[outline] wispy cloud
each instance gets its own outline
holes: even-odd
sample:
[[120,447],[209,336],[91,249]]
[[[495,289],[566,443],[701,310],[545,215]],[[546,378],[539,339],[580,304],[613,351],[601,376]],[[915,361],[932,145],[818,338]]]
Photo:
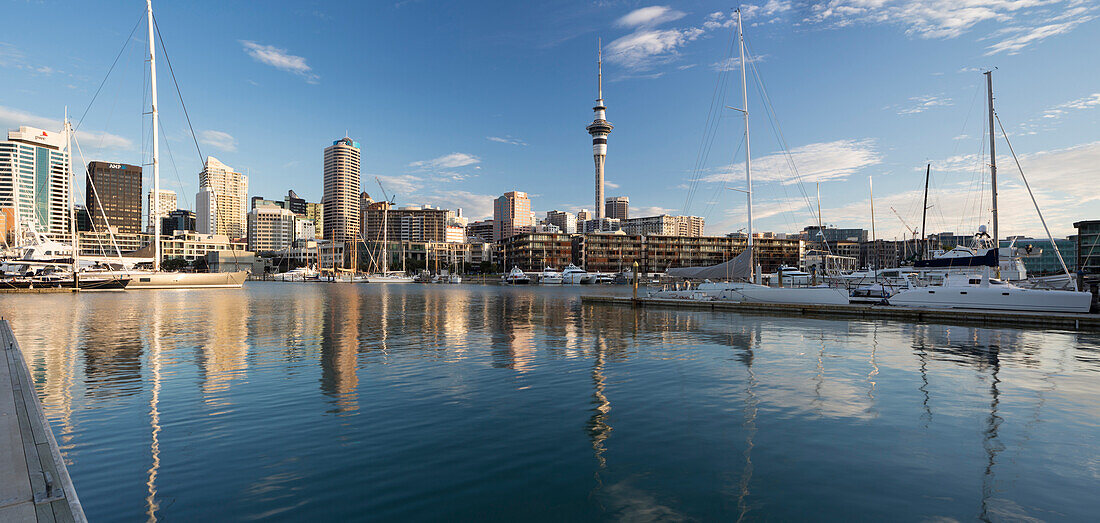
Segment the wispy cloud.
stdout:
[[304,57],[289,54],[287,50],[246,40],[240,40],[245,52],[258,62],[301,76],[309,83],[314,84],[319,83],[319,76],[314,73]]
[[991,33],[992,37],[1010,36],[987,47],[987,55],[1003,52],[1015,53],[1028,46],[1053,36],[1066,33],[1083,23],[1093,19],[1096,7],[1083,0],[831,0],[810,3],[803,22],[837,28],[858,25],[888,24],[902,26],[906,35],[919,38],[932,39],[956,38],[973,30],[983,22],[1002,23],[1002,28]]
[[[740,70],[741,62],[739,55],[738,57],[732,57],[722,61],[716,62],[711,64],[711,68],[715,71],[721,72],[736,71]],[[760,55],[753,57],[749,60],[750,64],[753,63],[763,62],[767,57],[767,55]]]
[[525,146],[529,145],[526,142],[520,139],[509,136],[502,137],[492,136],[487,136],[486,139],[493,142],[515,145]]
[[[121,151],[134,149],[133,142],[124,137],[104,132],[87,130],[82,128],[75,135],[80,145],[86,153],[93,151]],[[24,111],[0,105],[0,128],[15,128],[21,125],[30,126],[52,131],[62,131],[63,123],[59,120],[31,114]]]
[[1060,118],[1070,111],[1075,110],[1080,110],[1100,107],[1100,93],[1095,93],[1088,96],[1061,104],[1045,111],[1041,117],[1048,119],[1055,119]]
[[[854,140],[850,139],[830,142],[809,144],[791,149],[789,158],[784,153],[774,153],[753,160],[752,164],[754,181],[767,182],[778,182],[784,185],[798,183],[798,178],[807,183],[846,179],[863,168],[881,163],[881,157],[875,148],[875,142],[871,139]],[[744,162],[719,168],[719,172],[703,178],[704,182],[738,182],[742,179],[744,171]],[[791,161],[798,170],[798,177],[790,166]]]
[[621,27],[633,28],[638,27],[650,27],[664,23],[674,21],[684,17],[685,13],[674,10],[667,6],[651,6],[649,7],[639,8],[616,20],[615,25]]
[[219,150],[229,152],[237,152],[237,141],[233,136],[226,132],[213,130],[203,130],[198,133],[198,141],[203,144],[208,145]]
[[935,107],[954,105],[952,99],[941,95],[922,95],[909,98],[907,103],[893,106],[887,108],[896,110],[898,115],[909,115],[921,113]]
[[435,170],[440,169],[451,169],[476,164],[480,162],[480,158],[471,154],[456,152],[428,160],[410,162],[409,166],[414,168]]

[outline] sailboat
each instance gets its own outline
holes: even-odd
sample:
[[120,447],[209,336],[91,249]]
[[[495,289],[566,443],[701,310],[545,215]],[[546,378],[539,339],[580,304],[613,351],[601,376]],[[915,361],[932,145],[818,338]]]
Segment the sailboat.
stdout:
[[712,300],[747,303],[814,304],[850,304],[847,290],[825,286],[815,287],[773,287],[760,284],[760,271],[754,271],[754,249],[752,207],[753,199],[751,169],[751,154],[749,144],[749,119],[746,74],[745,47],[740,8],[737,12],[738,21],[737,34],[740,47],[740,65],[743,109],[739,109],[744,118],[745,138],[745,169],[747,208],[747,238],[746,249],[737,257],[727,262],[710,267],[673,268],[666,271],[670,276],[695,279],[728,278],[743,278],[747,281],[705,282],[696,287],[687,289],[668,289],[652,293],[650,297],[696,300]]
[[[999,279],[990,277],[991,268],[999,268],[1001,251],[999,244],[997,193],[996,138],[994,123],[996,116],[993,103],[992,71],[986,71],[987,84],[992,212],[992,236],[989,242],[990,248],[981,256],[985,258],[978,263],[970,263],[972,257],[961,256],[940,258],[948,261],[945,266],[949,268],[964,266],[962,262],[966,262],[965,267],[982,266],[982,274],[974,274],[968,270],[946,274],[942,284],[924,287],[912,287],[898,292],[887,300],[892,305],[915,307],[958,308],[991,310],[1084,313],[1089,312],[1092,301],[1092,293],[1078,291],[1077,283],[1068,270],[1033,195],[1032,200],[1056,255],[1073,290],[1045,290],[1021,288]],[[1026,188],[1032,193],[1021,167],[1020,173]],[[1016,157],[1007,135],[1001,127],[1011,152]],[[984,224],[979,232],[985,233]]]
[[403,271],[388,271],[388,209],[390,204],[387,200],[386,204],[383,208],[383,217],[382,226],[383,238],[381,252],[381,272],[369,275],[364,279],[369,283],[415,283],[414,277],[409,276]]

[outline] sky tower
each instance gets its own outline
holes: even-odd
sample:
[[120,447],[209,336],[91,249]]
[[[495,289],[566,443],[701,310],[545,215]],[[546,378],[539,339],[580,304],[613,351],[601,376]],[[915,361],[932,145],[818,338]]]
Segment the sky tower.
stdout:
[[598,62],[598,97],[594,108],[595,120],[585,128],[592,137],[593,149],[593,155],[595,166],[595,219],[604,219],[604,169],[607,147],[607,137],[613,128],[612,124],[605,119],[605,113],[606,109],[602,95],[602,39],[599,43]]

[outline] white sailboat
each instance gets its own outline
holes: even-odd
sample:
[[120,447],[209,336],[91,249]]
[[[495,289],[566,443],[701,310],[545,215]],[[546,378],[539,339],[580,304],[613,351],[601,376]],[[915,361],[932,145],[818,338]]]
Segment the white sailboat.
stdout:
[[[887,300],[892,305],[916,307],[961,308],[990,310],[1089,313],[1092,301],[1092,293],[1078,291],[1077,283],[1068,270],[1039,208],[1017,159],[1017,166],[1056,255],[1068,280],[1072,285],[1072,290],[1026,289],[989,276],[990,267],[1000,267],[999,258],[1001,254],[999,246],[997,192],[996,137],[994,122],[997,117],[993,106],[992,71],[986,71],[987,85],[992,212],[992,236],[990,242],[991,248],[983,255],[991,258],[980,276],[967,272],[946,274],[941,285],[910,288],[900,291]],[[1007,135],[1001,128],[1013,157],[1016,157]]]
[[[696,300],[715,300],[746,303],[808,304],[849,304],[848,290],[825,286],[809,287],[773,287],[747,281],[705,282],[693,288],[663,290],[652,293],[651,297]],[[738,39],[740,47],[740,65],[743,108],[737,110],[743,114],[745,133],[745,170],[747,206],[747,237],[746,250],[734,260],[713,267],[676,269],[669,269],[669,274],[675,275],[678,271],[685,276],[705,275],[708,270],[719,274],[725,270],[728,277],[744,277],[752,281],[755,272],[756,282],[760,281],[759,271],[754,271],[752,203],[753,199],[751,169],[751,152],[749,144],[749,121],[743,28],[741,22],[741,13],[738,8]]]
[[388,271],[388,264],[389,259],[388,252],[388,214],[389,202],[383,209],[383,220],[382,224],[383,238],[381,252],[381,270],[379,273],[371,274],[365,277],[364,281],[368,283],[414,283],[415,279],[407,274],[403,271]]
[[[170,272],[161,270],[161,220],[153,219],[154,226],[152,270],[133,269],[113,270],[85,269],[91,274],[106,277],[123,277],[132,279],[126,289],[172,289],[195,288],[241,288],[249,273],[247,270],[213,273]],[[154,194],[159,194],[160,185],[159,176],[159,124],[157,78],[156,72],[154,23],[151,0],[147,0],[148,54],[151,88],[151,137],[152,151],[153,185]]]

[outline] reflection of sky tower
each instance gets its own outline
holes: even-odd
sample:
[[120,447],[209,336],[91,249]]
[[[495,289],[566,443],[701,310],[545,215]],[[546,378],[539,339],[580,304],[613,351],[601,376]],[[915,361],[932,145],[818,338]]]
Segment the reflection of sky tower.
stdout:
[[596,105],[593,109],[595,113],[595,120],[585,128],[593,139],[593,154],[595,165],[595,219],[602,219],[604,215],[604,169],[607,147],[607,137],[613,128],[612,124],[605,119],[605,108],[602,93],[602,40],[599,45],[598,66],[598,97],[596,101]]

